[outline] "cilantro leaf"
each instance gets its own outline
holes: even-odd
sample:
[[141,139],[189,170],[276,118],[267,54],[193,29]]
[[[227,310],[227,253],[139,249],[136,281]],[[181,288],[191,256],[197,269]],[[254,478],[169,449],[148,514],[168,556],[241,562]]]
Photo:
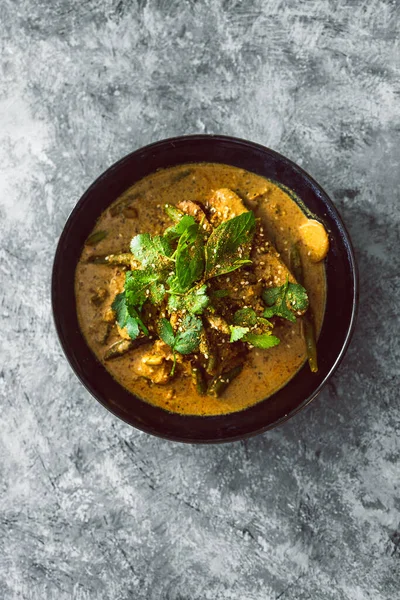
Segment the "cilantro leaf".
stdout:
[[131,339],[136,339],[138,336],[140,332],[139,328],[139,324],[137,320],[131,317],[130,316],[126,324],[126,329]]
[[307,293],[303,286],[289,282],[287,278],[285,283],[281,286],[267,289],[263,291],[262,296],[267,307],[262,315],[268,318],[274,316],[284,318],[292,322],[296,322],[296,317],[294,313],[297,311],[303,311],[307,309],[308,305],[308,298]]
[[143,234],[138,234],[131,240],[130,249],[135,258],[141,263],[143,267],[150,267],[159,271],[168,268],[169,261],[168,259],[172,254],[173,252],[167,239],[161,236],[156,236],[152,237],[148,232]]
[[289,282],[287,293],[287,300],[292,310],[297,311],[302,311],[307,309],[309,303],[308,296],[306,290],[302,285],[298,284],[294,284]]
[[183,215],[178,222],[174,225],[170,227],[165,230],[163,236],[169,243],[180,238],[181,236],[190,226],[195,224],[195,218],[189,215]]
[[129,315],[126,302],[126,296],[125,291],[117,295],[114,300],[111,306],[112,310],[116,313],[116,321],[118,322],[119,326],[123,328],[125,326],[127,319]]
[[200,342],[200,333],[203,327],[201,319],[197,317],[187,315],[184,319],[175,338],[174,349],[181,354],[189,354],[198,350]]
[[126,292],[122,292],[116,296],[112,304],[112,308],[116,314],[116,320],[119,326],[126,329],[131,339],[136,339],[139,335],[140,331],[139,326],[146,335],[148,335],[148,330],[141,319],[138,312],[135,308],[128,305],[127,300]]
[[165,288],[163,284],[159,282],[159,273],[150,269],[130,271],[126,271],[125,282],[125,288],[128,305],[135,306],[141,308],[144,303],[147,299],[154,304],[159,304],[163,299],[165,295]]
[[252,241],[255,229],[255,219],[253,211],[249,211],[222,223],[216,228],[215,228],[208,239],[205,249],[206,262],[205,273],[206,278],[214,277],[231,272],[246,264],[252,263],[249,259]]
[[186,291],[202,276],[204,268],[204,242],[201,230],[199,229],[199,225],[196,223],[187,228],[181,236],[179,240],[176,252],[176,274],[179,285],[182,291]]
[[203,325],[201,320],[197,317],[187,315],[183,320],[176,335],[174,334],[173,329],[169,321],[164,318],[161,319],[159,327],[159,334],[161,339],[170,346],[173,352],[174,360],[173,366],[171,372],[171,376],[174,373],[176,364],[176,352],[183,354],[190,354],[198,350],[200,342],[200,335]]
[[253,346],[258,348],[265,349],[273,347],[280,343],[280,339],[273,335],[267,333],[259,334],[248,333],[244,336],[243,340],[249,343]]
[[168,309],[172,312],[182,311],[185,310],[193,315],[201,314],[209,304],[210,300],[207,294],[207,287],[205,284],[199,288],[193,288],[183,295],[170,295],[168,303]]
[[230,340],[228,340],[232,343],[242,339],[245,335],[245,334],[249,332],[249,327],[245,327],[234,325],[229,327],[231,333]]

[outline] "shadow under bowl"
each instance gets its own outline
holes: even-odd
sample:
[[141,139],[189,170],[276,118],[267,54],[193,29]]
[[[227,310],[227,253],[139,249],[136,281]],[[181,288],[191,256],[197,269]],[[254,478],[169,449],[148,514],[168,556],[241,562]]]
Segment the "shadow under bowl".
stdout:
[[[96,399],[113,413],[131,425],[153,435],[176,441],[195,443],[212,443],[232,441],[245,438],[276,426],[290,418],[314,399],[337,368],[348,346],[355,323],[358,301],[358,281],[356,264],[350,238],[336,209],[326,193],[304,170],[280,154],[258,144],[230,137],[206,135],[194,135],[168,139],[149,145],[130,154],[112,166],[94,182],[81,198],[69,217],[59,241],[54,262],[52,280],[52,301],[55,324],[63,350],[77,376]],[[113,378],[90,350],[79,328],[74,291],[75,270],[85,242],[101,213],[127,189],[139,180],[159,169],[192,162],[215,162],[236,166],[273,180],[292,190],[315,216],[323,221],[329,233],[330,247],[326,260],[327,300],[324,320],[318,344],[319,370],[315,375],[311,373],[307,364],[284,387],[268,398],[245,410],[231,414],[205,417],[174,414],[152,405],[131,394]]]

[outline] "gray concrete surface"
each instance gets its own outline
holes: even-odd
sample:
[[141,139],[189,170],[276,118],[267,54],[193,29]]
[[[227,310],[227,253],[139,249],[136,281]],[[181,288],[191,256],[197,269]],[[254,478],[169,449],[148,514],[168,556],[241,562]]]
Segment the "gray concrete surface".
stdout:
[[[399,224],[400,142],[399,29],[400,9],[397,1],[165,0],[2,0],[0,4],[1,57],[0,98],[0,395],[0,599],[121,600],[393,600],[400,597],[399,388]],[[215,447],[186,446],[155,439],[130,428],[105,411],[82,387],[64,359],[52,323],[49,289],[53,253],[67,216],[85,189],[104,169],[131,150],[164,137],[195,132],[220,133],[252,139],[280,151],[306,168],[335,199],[353,238],[359,262],[362,292],[358,327],[348,355],[329,386],[307,410],[277,430],[245,442]]]

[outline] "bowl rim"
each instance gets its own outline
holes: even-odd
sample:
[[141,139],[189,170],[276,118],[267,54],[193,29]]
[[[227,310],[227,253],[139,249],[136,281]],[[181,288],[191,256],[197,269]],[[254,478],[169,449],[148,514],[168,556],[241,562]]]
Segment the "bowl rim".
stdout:
[[[51,295],[53,319],[58,338],[66,358],[79,380],[95,399],[113,414],[128,424],[144,432],[164,439],[186,443],[226,443],[249,438],[281,425],[306,407],[314,400],[342,362],[354,332],[357,318],[359,301],[359,274],[353,246],[350,236],[339,212],[327,193],[307,171],[287,157],[272,149],[252,141],[235,137],[216,134],[193,134],[166,138],[138,148],[119,159],[98,176],[82,195],[68,216],[58,241],[54,257],[51,282]],[[320,199],[334,217],[335,222],[339,223],[341,230],[341,241],[345,243],[349,262],[353,288],[351,313],[345,337],[335,360],[323,379],[311,394],[286,414],[274,421],[246,433],[219,438],[201,439],[164,433],[145,426],[140,420],[128,419],[122,409],[101,397],[94,390],[90,378],[80,369],[63,334],[57,290],[57,271],[61,258],[64,242],[70,229],[74,226],[76,217],[94,189],[101,185],[107,177],[126,163],[144,154],[158,150],[166,146],[173,146],[182,142],[193,143],[205,141],[210,140],[217,143],[228,143],[258,151],[271,155],[284,164],[289,166],[320,192]],[[184,415],[195,420],[213,419],[213,416]],[[248,409],[243,410],[230,415],[238,415]],[[200,163],[205,161],[196,160],[187,162]],[[260,404],[268,400],[267,397],[256,404]],[[120,388],[125,389],[120,383],[116,382]],[[94,360],[99,361],[92,352]],[[161,407],[155,407],[166,413]]]

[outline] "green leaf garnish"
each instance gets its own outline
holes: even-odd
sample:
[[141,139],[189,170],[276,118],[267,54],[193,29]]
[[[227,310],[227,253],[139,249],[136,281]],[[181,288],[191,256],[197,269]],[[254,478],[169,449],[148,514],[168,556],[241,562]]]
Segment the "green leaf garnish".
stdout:
[[273,335],[267,333],[259,334],[248,333],[243,337],[244,341],[248,342],[253,346],[258,348],[265,349],[273,347],[280,343],[280,339]]
[[234,325],[229,327],[231,333],[229,342],[230,341],[232,343],[241,340],[245,335],[245,334],[249,332],[249,327],[245,327]]
[[161,303],[165,295],[165,287],[159,280],[160,274],[150,268],[144,270],[128,271],[126,272],[125,285],[125,290],[128,304],[132,306],[142,307],[146,300],[149,300],[154,305]]
[[195,282],[201,278],[204,268],[204,244],[202,232],[197,223],[191,225],[184,231],[179,240],[176,252],[176,276],[181,290],[185,291],[192,287]]
[[255,230],[255,219],[253,211],[249,211],[222,223],[216,228],[212,232],[207,242],[205,249],[206,264],[205,269],[205,278],[207,279],[231,272],[246,264],[250,264],[249,255],[250,255],[251,245]]
[[170,295],[168,302],[168,308],[171,312],[186,311],[193,315],[200,315],[209,304],[210,300],[207,294],[207,287],[205,284],[198,288],[193,288],[184,294],[182,295]]
[[244,308],[236,311],[233,317],[233,321],[234,325],[239,325],[249,327],[256,325],[257,321],[257,315],[255,311],[251,308]]
[[134,306],[130,306],[128,302],[126,292],[122,292],[116,296],[112,304],[112,308],[116,314],[116,319],[119,326],[126,329],[131,339],[136,339],[139,335],[141,329],[147,336],[149,332],[147,328],[144,324],[138,312]]
[[183,217],[185,213],[175,206],[168,204],[164,204],[164,209],[166,213],[171,220],[175,222],[179,222]]
[[161,319],[159,327],[159,334],[161,339],[170,346],[173,352],[174,362],[171,372],[171,376],[174,373],[176,364],[176,352],[184,355],[186,354],[190,354],[198,350],[200,342],[200,333],[203,327],[202,320],[196,317],[187,315],[182,321],[176,334],[175,334],[169,321],[165,318]]
[[183,215],[178,222],[174,225],[168,228],[164,232],[163,237],[170,243],[180,238],[181,236],[190,226],[195,224],[195,220],[192,216],[188,215]]
[[292,322],[296,322],[296,317],[294,313],[298,311],[305,311],[308,307],[309,302],[307,293],[304,287],[299,284],[293,284],[287,280],[282,286],[267,289],[263,291],[262,296],[267,307],[262,315],[268,318],[275,316],[287,319]]
[[159,271],[167,268],[170,263],[168,259],[173,253],[172,249],[167,239],[162,236],[156,236],[152,237],[150,234],[146,233],[137,235],[131,240],[130,249],[135,258],[141,263],[142,267],[150,267]]

